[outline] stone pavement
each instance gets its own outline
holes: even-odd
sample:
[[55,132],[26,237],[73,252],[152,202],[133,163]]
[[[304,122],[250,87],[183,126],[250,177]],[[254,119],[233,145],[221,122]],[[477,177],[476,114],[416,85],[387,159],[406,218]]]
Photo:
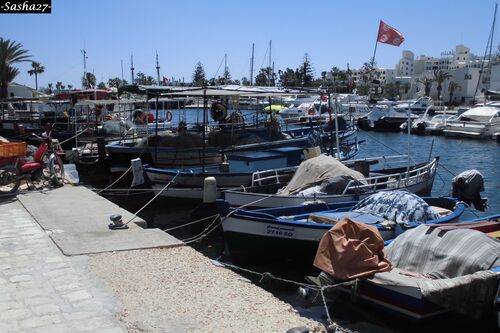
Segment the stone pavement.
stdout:
[[0,201],[0,332],[46,332],[50,333],[65,332],[100,332],[105,333],[126,332],[125,328],[119,320],[120,305],[109,291],[102,286],[99,279],[87,269],[88,256],[65,257],[47,235],[18,201]]

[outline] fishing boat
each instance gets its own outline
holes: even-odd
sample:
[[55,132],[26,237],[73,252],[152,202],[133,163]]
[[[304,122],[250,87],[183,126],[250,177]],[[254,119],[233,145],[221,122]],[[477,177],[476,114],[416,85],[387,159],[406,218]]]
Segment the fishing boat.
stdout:
[[[144,170],[155,193],[161,192],[162,197],[202,200],[204,181],[207,177],[215,177],[217,188],[216,196],[220,198],[223,191],[230,189],[250,187],[254,183],[258,182],[262,184],[271,183],[276,179],[290,179],[294,174],[298,165],[304,159],[302,147],[287,146],[270,149],[268,144],[265,151],[252,151],[227,154],[227,162],[217,164],[179,168],[159,168],[145,165]],[[347,145],[342,143],[339,155],[340,160],[348,160],[357,154],[359,147],[356,141]],[[270,176],[268,181],[263,179],[266,175]]]
[[[324,157],[311,159],[303,163],[302,170],[298,170],[293,176],[298,180],[310,177],[310,183],[300,184],[299,192],[294,190],[285,192],[279,191],[290,183],[293,174],[275,174],[267,172],[255,172],[250,186],[224,190],[224,197],[231,207],[238,207],[243,206],[249,209],[272,207],[294,206],[307,202],[319,200],[330,203],[337,202],[356,201],[367,197],[375,192],[398,189],[403,189],[421,196],[426,196],[430,194],[438,167],[439,157],[434,158],[433,160],[412,165],[408,167],[408,155],[397,155],[347,161],[343,162],[347,167],[343,168],[335,161]],[[362,171],[358,178],[345,181],[340,177],[338,184],[343,184],[343,187],[335,186],[333,191],[327,189],[333,187],[327,178],[349,176],[348,167],[361,171]],[[310,164],[317,164],[323,167],[314,167],[317,172],[317,177],[312,176]],[[325,189],[321,191],[322,182],[326,182]],[[375,171],[370,169],[376,167]]]
[[403,191],[391,191],[387,192],[379,192],[358,202],[329,203],[319,202],[296,206],[250,210],[238,209],[230,210],[227,201],[218,201],[219,211],[222,218],[222,226],[228,249],[234,262],[243,263],[269,261],[283,262],[288,260],[304,267],[311,265],[322,236],[339,221],[347,217],[353,220],[376,227],[385,240],[393,239],[399,234],[423,223],[428,224],[439,224],[457,221],[465,208],[464,204],[452,198],[434,197],[420,198],[413,194]]
[[[204,102],[202,123],[198,123],[192,131],[187,124],[179,125],[176,131],[158,133],[146,139],[132,140],[122,140],[109,144],[107,148],[110,161],[111,174],[121,174],[128,169],[131,159],[140,157],[143,163],[159,167],[181,167],[201,165],[219,164],[223,162],[224,154],[231,154],[235,152],[242,152],[257,151],[288,146],[309,146],[310,137],[306,134],[299,135],[296,129],[282,130],[276,117],[272,114],[264,122],[259,117],[259,113],[255,114],[252,120],[245,119],[239,111],[229,112],[228,100],[243,97],[263,97],[280,96],[288,93],[282,90],[262,88],[233,86],[211,87],[175,89],[158,93],[156,97],[175,97],[186,96],[203,98]],[[213,121],[209,123],[208,117],[209,113]]]
[[[413,321],[420,321],[441,318],[451,311],[477,319],[484,319],[496,316],[500,327],[500,299],[497,292],[500,280],[500,261],[498,255],[500,251],[500,213],[462,222],[446,224],[422,225],[399,236],[384,249],[385,257],[391,264],[392,270],[360,278],[355,291],[356,298],[390,314]],[[323,271],[317,278],[305,278],[309,281],[323,286],[341,282]],[[354,290],[350,286],[337,288],[352,298]]]

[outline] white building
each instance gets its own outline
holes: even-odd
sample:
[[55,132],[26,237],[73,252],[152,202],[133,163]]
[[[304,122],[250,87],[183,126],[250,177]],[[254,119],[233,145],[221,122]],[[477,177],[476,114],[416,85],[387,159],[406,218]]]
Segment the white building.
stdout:
[[[482,95],[486,89],[489,89],[490,77],[490,71],[488,67],[488,61],[481,58],[471,53],[469,48],[463,45],[457,45],[454,51],[444,52],[440,57],[436,57],[421,55],[414,59],[414,54],[410,51],[406,50],[402,52],[402,57],[396,66],[396,70],[397,76],[402,77],[411,76],[411,94],[423,95],[425,90],[423,85],[418,83],[417,80],[426,78],[434,78],[434,70],[440,70],[445,71],[452,76],[445,80],[442,85],[441,98],[443,102],[449,102],[450,97],[449,90],[450,81],[457,83],[459,87],[455,89],[453,93],[452,102],[459,103],[469,103],[473,101],[475,95]],[[430,96],[437,101],[439,98],[435,81],[431,88]],[[498,67],[495,79],[498,83],[497,85],[500,90],[500,69]],[[484,71],[478,86],[480,69],[484,62]],[[397,81],[398,77],[386,83]],[[413,89],[414,85],[419,87]]]
[[27,86],[12,82],[8,86],[7,95],[8,97],[25,98],[29,99],[47,96],[47,95]]

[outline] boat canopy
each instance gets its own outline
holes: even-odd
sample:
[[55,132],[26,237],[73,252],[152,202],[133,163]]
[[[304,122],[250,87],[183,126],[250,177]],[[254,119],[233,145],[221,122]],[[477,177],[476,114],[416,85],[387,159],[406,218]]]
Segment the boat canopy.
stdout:
[[478,107],[472,108],[467,111],[463,113],[459,116],[458,120],[465,120],[465,118],[468,118],[474,121],[483,122],[489,122],[491,118],[496,117],[500,117],[500,109],[495,107],[487,106],[482,106]]
[[293,95],[298,93],[298,91],[276,87],[265,87],[233,85],[218,86],[196,87],[161,86],[155,85],[148,86],[146,85],[127,85],[119,88],[119,94],[126,92],[138,94],[146,94],[149,96],[155,96],[157,95],[166,97],[169,96],[205,96],[230,96],[261,97],[267,97],[289,95]]

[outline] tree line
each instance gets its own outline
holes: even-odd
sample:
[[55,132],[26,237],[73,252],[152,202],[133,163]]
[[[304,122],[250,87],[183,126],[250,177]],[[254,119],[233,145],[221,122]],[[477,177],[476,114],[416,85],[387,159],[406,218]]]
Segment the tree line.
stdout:
[[[222,75],[207,79],[202,62],[197,62],[192,77],[192,86],[222,85],[233,84],[241,85],[272,86],[278,85],[283,87],[298,88],[323,88],[339,93],[352,93],[355,88],[358,95],[369,95],[373,93],[373,87],[376,86],[376,95],[390,99],[396,99],[403,94],[408,92],[411,88],[410,83],[397,82],[380,85],[380,81],[376,74],[375,62],[366,62],[358,72],[358,79],[355,85],[350,69],[344,70],[334,67],[328,71],[322,71],[319,77],[315,77],[315,71],[309,56],[307,52],[297,68],[288,68],[276,71],[270,67],[261,68],[255,77],[255,82],[251,82],[246,76],[238,80],[233,80],[227,66]],[[38,62],[31,59],[32,58],[20,43],[0,37],[0,98],[6,98],[8,86],[20,72],[14,65],[21,62],[31,62],[31,67],[27,72],[30,76],[34,76],[35,82],[35,89],[38,90],[38,76],[45,72],[45,66]],[[423,86],[425,96],[429,96],[435,82],[439,100],[442,99],[443,83],[452,77],[449,73],[443,70],[433,70],[433,77],[423,76],[414,82]],[[97,88],[103,89],[125,85],[129,82],[117,77],[108,79],[107,83],[103,82],[97,83],[94,73],[86,72],[81,78],[82,87],[89,89]],[[156,79],[139,71],[134,79],[134,84],[149,85],[159,84]],[[55,86],[50,82],[44,92],[52,93],[53,87],[57,90],[72,89],[72,85],[57,81]],[[451,80],[448,85],[448,100],[452,103],[454,95],[461,85]]]

